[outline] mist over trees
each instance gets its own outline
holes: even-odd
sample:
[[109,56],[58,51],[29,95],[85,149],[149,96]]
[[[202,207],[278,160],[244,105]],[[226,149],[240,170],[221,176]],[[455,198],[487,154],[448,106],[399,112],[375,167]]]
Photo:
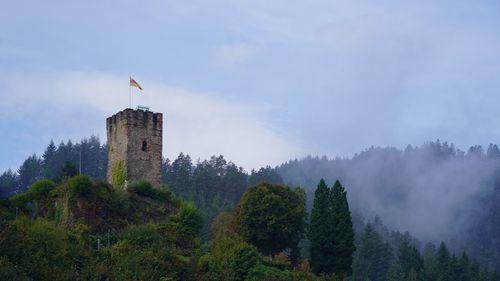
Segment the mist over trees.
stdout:
[[312,205],[312,199],[317,182],[323,177],[328,183],[339,179],[347,188],[349,195],[349,204],[352,210],[356,210],[368,218],[378,214],[391,229],[408,231],[422,241],[438,243],[442,240],[447,241],[452,249],[459,251],[466,250],[473,256],[500,269],[500,203],[500,153],[497,145],[492,144],[485,150],[480,146],[473,146],[466,152],[456,149],[453,144],[443,143],[438,140],[418,147],[408,146],[404,151],[391,147],[383,148],[370,148],[349,158],[308,157],[300,160],[292,160],[279,166],[276,170],[288,185],[304,187],[307,193],[308,204]]

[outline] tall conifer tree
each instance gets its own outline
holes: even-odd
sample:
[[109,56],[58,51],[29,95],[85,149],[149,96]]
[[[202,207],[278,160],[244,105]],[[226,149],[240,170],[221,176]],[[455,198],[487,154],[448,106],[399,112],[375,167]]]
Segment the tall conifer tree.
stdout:
[[352,268],[353,254],[355,250],[354,241],[354,233],[351,215],[347,199],[347,194],[344,188],[338,180],[337,180],[331,190],[332,202],[332,211],[334,227],[334,251],[333,255],[335,256],[334,263],[334,272],[339,275],[348,276],[352,274]]
[[331,215],[332,208],[331,207],[331,201],[330,190],[322,178],[315,192],[315,196],[311,216],[309,236],[311,243],[311,263],[312,269],[316,274],[325,273],[332,273],[334,260],[333,251],[333,219]]
[[345,190],[338,180],[330,190],[322,178],[316,190],[311,219],[309,237],[311,241],[311,265],[314,272],[318,274],[323,273],[334,273],[340,276],[347,276],[351,275],[352,256],[355,249],[354,242],[354,234],[353,227]]

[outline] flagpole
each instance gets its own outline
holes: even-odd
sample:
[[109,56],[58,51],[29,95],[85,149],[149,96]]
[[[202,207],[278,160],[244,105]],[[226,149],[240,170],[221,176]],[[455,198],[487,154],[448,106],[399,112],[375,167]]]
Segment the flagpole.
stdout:
[[129,79],[129,108],[133,108],[131,106],[131,89],[130,80],[130,76]]

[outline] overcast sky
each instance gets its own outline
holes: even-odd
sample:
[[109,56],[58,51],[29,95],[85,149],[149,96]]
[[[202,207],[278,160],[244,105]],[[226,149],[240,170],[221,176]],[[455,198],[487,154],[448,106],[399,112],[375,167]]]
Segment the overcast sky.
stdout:
[[182,151],[200,159],[221,154],[247,170],[307,155],[348,156],[372,145],[402,147],[437,139],[451,142],[463,149],[475,144],[500,143],[500,3],[495,0],[470,0],[402,1],[398,0],[292,1],[105,1],[34,1],[16,0],[2,3],[0,14],[0,171],[17,167],[31,153],[41,154],[49,141],[77,140],[95,134],[105,141],[105,118],[128,106],[128,76],[132,75],[144,88],[143,92],[133,91],[133,105],[149,105],[153,111],[164,112],[164,156],[174,158]]

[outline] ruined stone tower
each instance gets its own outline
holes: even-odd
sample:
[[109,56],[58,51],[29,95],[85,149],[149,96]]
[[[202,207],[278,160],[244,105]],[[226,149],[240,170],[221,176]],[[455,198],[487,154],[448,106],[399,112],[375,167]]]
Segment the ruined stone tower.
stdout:
[[162,182],[161,160],[162,162],[162,113],[155,113],[145,110],[134,110],[128,108],[106,119],[108,151],[108,167],[107,178],[108,182],[113,183],[113,177],[117,178],[117,173],[121,173],[128,183],[138,180],[145,180],[150,182],[153,186],[159,187]]

